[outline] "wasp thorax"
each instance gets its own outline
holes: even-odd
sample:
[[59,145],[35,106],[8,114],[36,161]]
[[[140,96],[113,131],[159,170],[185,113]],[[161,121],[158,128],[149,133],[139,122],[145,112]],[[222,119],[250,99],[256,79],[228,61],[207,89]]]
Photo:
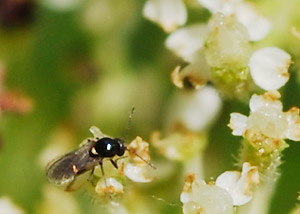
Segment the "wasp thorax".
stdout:
[[113,139],[105,137],[95,142],[95,145],[91,148],[90,153],[91,156],[94,157],[112,157],[116,155],[121,156],[123,155],[126,149],[126,148],[123,141],[122,140],[117,138],[115,139]]

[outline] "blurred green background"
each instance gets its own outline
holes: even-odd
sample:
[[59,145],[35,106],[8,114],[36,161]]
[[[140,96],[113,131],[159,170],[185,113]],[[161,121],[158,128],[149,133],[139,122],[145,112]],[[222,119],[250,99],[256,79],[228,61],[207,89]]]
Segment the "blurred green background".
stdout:
[[[58,144],[67,151],[76,148],[82,140],[92,135],[88,131],[91,125],[97,125],[103,132],[113,136],[123,137],[129,113],[133,105],[136,109],[130,131],[130,140],[138,135],[149,141],[152,131],[163,129],[165,116],[170,99],[177,89],[170,82],[170,72],[181,61],[165,48],[164,41],[167,36],[162,30],[142,17],[142,8],[145,1],[135,0],[124,1],[118,0],[68,0],[66,5],[45,0],[37,1],[25,0],[21,1],[1,0],[0,55],[1,85],[1,94],[17,94],[11,98],[15,109],[3,109],[1,116],[0,173],[0,196],[8,196],[27,213],[52,213],[43,210],[46,198],[44,189],[47,184],[44,168],[43,156],[51,145]],[[223,171],[233,169],[239,146],[240,138],[232,136],[227,124],[230,112],[240,112],[245,114],[249,112],[248,104],[235,100],[225,99],[221,115],[210,130],[209,143],[205,156],[205,175],[207,179],[214,178]],[[299,25],[299,15],[292,16],[294,9],[289,7],[289,1],[275,3],[271,1],[258,1],[265,12],[276,18],[283,17],[290,11],[291,20],[288,26],[277,24],[273,34],[263,43],[256,46],[271,44],[279,46],[293,54],[294,64],[291,69],[291,79],[282,90],[285,110],[295,105],[300,106],[298,65],[299,57],[299,45],[286,30],[295,19]],[[296,204],[297,193],[300,189],[300,145],[296,142],[290,142],[290,147],[284,153],[281,175],[271,207],[270,214],[286,214]],[[152,184],[137,185],[151,207],[155,208],[160,213],[181,213],[179,197],[184,182],[180,163],[173,163],[174,170],[167,177]],[[91,200],[91,196],[81,191],[69,193],[75,197],[78,213],[102,213]],[[207,11],[199,7],[190,11],[189,21],[206,20],[209,15]],[[153,160],[171,162],[159,156],[152,148]],[[16,10],[10,10],[16,4],[23,4],[23,8]],[[165,201],[155,200],[162,197]],[[267,7],[274,5],[272,10]]]

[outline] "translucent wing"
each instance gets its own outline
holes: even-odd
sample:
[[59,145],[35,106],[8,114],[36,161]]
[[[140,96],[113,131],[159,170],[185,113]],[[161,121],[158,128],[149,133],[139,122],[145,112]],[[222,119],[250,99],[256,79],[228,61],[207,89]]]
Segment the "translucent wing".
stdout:
[[57,185],[67,185],[73,182],[76,176],[81,174],[91,169],[98,164],[101,160],[101,158],[97,158],[89,156],[89,151],[91,147],[92,147],[94,143],[90,143],[84,145],[76,150],[60,157],[56,159],[49,163],[46,170],[46,174],[48,179],[50,183]]

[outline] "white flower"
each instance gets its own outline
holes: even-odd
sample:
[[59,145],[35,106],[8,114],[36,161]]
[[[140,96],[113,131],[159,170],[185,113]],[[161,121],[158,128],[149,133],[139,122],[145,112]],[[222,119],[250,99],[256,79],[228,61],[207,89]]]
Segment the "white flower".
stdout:
[[97,183],[96,187],[95,188],[95,192],[99,194],[100,195],[104,195],[108,193],[111,194],[122,194],[123,192],[123,185],[114,178],[110,177],[104,180],[104,178],[100,179]]
[[208,9],[214,14],[220,12],[227,16],[235,15],[238,21],[243,24],[246,28],[249,34],[249,40],[254,41],[260,40],[266,36],[270,30],[271,26],[270,22],[256,11],[250,3],[246,3],[241,0],[198,0],[202,5]]
[[254,94],[250,100],[250,115],[247,117],[241,114],[237,113],[232,113],[230,121],[229,126],[233,131],[233,135],[241,135],[245,137],[248,141],[258,148],[260,152],[271,152],[277,149],[282,149],[287,146],[284,141],[286,138],[291,140],[300,141],[300,118],[299,114],[300,110],[295,107],[291,108],[289,111],[285,112],[282,111],[282,103],[277,99],[281,97],[280,96],[279,92],[268,92],[262,95],[258,95]]
[[242,3],[238,4],[235,10],[236,18],[237,16],[238,21],[244,25],[248,31],[249,35],[249,39],[252,41],[258,41],[262,39],[268,34],[271,29],[271,24],[268,19],[267,19],[260,14],[248,3]]
[[178,26],[185,24],[187,18],[187,14],[185,6],[182,0],[148,0],[145,5],[143,11],[143,15],[150,20],[160,25],[166,32],[170,32],[175,30]]
[[216,186],[218,186],[228,191],[232,197],[233,201],[233,205],[238,206],[243,205],[249,202],[252,198],[253,193],[251,189],[253,184],[258,184],[259,182],[259,177],[258,168],[254,166],[252,166],[248,163],[246,161],[243,165],[242,172],[236,171],[227,171],[221,174],[216,180]]
[[175,31],[167,38],[166,43],[166,47],[174,52],[179,56],[188,62],[194,62],[196,58],[197,54],[196,53],[202,49],[204,44],[204,42],[208,34],[209,30],[206,24],[195,24],[184,28],[179,29]]
[[233,214],[233,206],[232,199],[229,193],[224,189],[214,185],[207,184],[202,180],[198,178],[193,173],[187,176],[182,193],[181,194],[180,199],[183,204],[183,213],[186,214],[202,213],[215,214]]
[[214,120],[221,108],[221,100],[219,95],[213,87],[209,86],[205,86],[197,90],[184,92],[174,99],[173,103],[171,105],[173,109],[172,115],[170,120],[174,122],[171,123],[178,123],[182,124],[189,130],[197,132],[207,128],[210,123]]
[[147,170],[147,165],[153,166],[150,162],[149,148],[149,144],[142,139],[142,138],[138,136],[130,143],[127,147],[129,151],[129,156],[134,160],[134,164],[130,163],[127,163],[124,169],[124,173],[127,177],[133,181],[138,182],[147,183],[145,182],[150,182],[154,179],[150,178],[147,178],[146,174]]
[[17,206],[7,197],[1,197],[0,200],[0,213],[7,214],[22,214],[25,212],[22,210]]
[[250,72],[252,77],[254,81],[257,85],[265,90],[271,91],[279,89],[281,87],[288,81],[289,77],[288,69],[291,63],[291,56],[287,53],[281,49],[276,47],[266,47],[259,50],[253,53],[251,57],[249,62]]

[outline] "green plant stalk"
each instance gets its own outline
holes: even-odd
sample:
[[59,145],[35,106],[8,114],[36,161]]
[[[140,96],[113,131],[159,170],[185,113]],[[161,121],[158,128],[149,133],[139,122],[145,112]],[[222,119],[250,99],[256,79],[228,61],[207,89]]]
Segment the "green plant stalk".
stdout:
[[237,214],[264,214],[268,213],[269,205],[275,189],[276,185],[277,178],[279,177],[278,168],[281,163],[281,151],[276,150],[270,153],[260,153],[258,149],[253,147],[248,140],[243,140],[239,159],[241,163],[246,162],[250,162],[251,164],[259,167],[260,179],[260,184],[255,187],[253,196],[252,200],[247,204],[238,208],[237,210]]

